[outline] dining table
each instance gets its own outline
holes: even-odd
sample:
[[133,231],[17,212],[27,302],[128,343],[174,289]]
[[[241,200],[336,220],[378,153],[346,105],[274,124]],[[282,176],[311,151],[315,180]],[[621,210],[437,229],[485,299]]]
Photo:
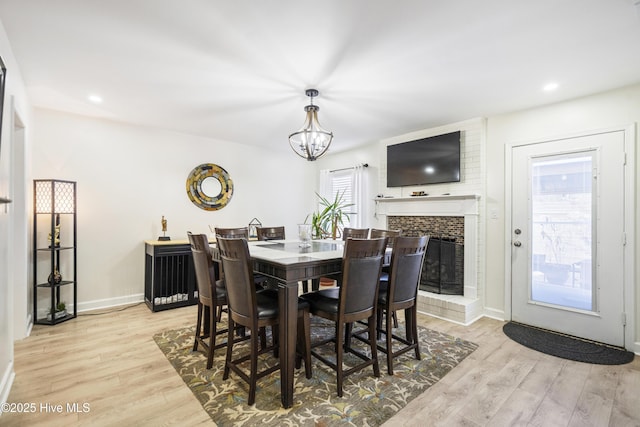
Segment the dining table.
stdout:
[[[284,408],[289,408],[293,406],[294,373],[295,365],[297,325],[298,317],[298,298],[299,282],[317,279],[321,277],[338,277],[341,271],[344,246],[344,242],[335,240],[313,240],[305,244],[298,240],[271,240],[267,241],[249,241],[248,244],[254,272],[268,278],[270,282],[277,283],[279,307],[279,350],[281,385],[281,402]],[[214,261],[220,261],[220,256],[215,244],[211,245]]]

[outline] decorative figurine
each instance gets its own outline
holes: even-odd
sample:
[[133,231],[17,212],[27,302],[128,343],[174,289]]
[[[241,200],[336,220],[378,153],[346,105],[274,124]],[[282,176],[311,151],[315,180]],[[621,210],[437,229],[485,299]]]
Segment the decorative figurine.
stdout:
[[48,284],[52,286],[59,284],[62,282],[62,277],[56,266],[53,272],[51,272],[47,280]]
[[55,218],[54,236],[52,240],[52,234],[48,232],[48,236],[49,248],[60,247],[60,216],[58,213]]
[[158,240],[161,241],[168,241],[170,240],[170,236],[166,236],[167,226],[167,221],[163,214],[161,221],[163,236],[158,237]]

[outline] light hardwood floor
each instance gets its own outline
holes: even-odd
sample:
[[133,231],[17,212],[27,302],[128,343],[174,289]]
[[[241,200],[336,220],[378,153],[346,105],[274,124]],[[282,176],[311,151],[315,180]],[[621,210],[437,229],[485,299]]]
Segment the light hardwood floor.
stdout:
[[[154,343],[151,335],[165,329],[193,325],[195,321],[195,306],[153,313],[143,304],[101,314],[82,315],[76,319],[56,326],[35,326],[30,337],[15,343],[15,380],[8,402],[35,404],[36,413],[15,414],[5,413],[0,418],[1,426],[59,426],[83,425],[100,426],[169,426],[213,425],[212,421]],[[534,352],[508,339],[502,332],[503,322],[484,318],[467,327],[426,316],[419,316],[421,325],[478,343],[479,348],[441,380],[413,401],[387,422],[385,426],[640,426],[640,357],[630,364],[619,366],[592,365],[568,361]],[[89,409],[84,413],[67,413],[67,403],[78,403],[78,409]],[[53,412],[56,405],[62,405],[62,413]]]

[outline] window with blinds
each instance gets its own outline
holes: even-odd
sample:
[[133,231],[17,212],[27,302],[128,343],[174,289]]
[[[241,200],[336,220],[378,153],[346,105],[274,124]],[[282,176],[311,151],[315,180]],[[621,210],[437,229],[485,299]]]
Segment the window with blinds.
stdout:
[[331,200],[335,200],[335,198],[338,192],[342,194],[344,191],[343,199],[343,203],[348,204],[353,203],[353,181],[352,177],[353,171],[351,170],[347,170],[343,171],[338,171],[330,173],[331,183]]

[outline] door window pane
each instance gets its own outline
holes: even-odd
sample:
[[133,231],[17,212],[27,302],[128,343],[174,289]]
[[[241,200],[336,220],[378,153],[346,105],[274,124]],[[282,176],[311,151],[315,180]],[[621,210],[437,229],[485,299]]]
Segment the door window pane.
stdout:
[[532,159],[531,178],[531,252],[532,256],[531,299],[538,302],[584,310],[595,311],[592,273],[593,244],[594,239],[593,214],[594,207],[593,184],[594,158],[590,153],[575,154],[544,157]]

